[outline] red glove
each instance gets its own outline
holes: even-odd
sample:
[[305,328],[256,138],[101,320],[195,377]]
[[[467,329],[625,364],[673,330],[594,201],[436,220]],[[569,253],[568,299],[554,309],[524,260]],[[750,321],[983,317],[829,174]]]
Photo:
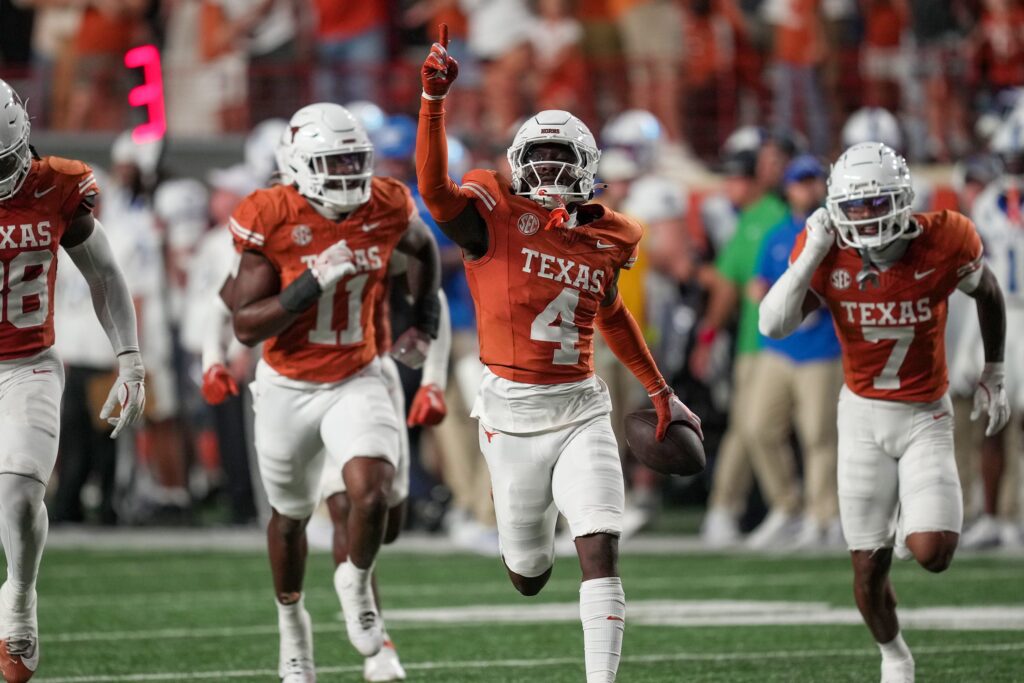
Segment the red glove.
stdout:
[[434,426],[438,424],[445,418],[447,411],[443,392],[437,385],[427,384],[419,388],[411,406],[407,422],[409,427],[424,426]]
[[448,28],[446,24],[440,24],[440,41],[432,44],[430,53],[425,60],[421,69],[421,79],[424,93],[431,98],[438,99],[444,98],[458,75],[458,62],[447,53],[448,39]]
[[651,396],[652,401],[658,416],[658,424],[656,430],[656,441],[663,441],[671,422],[686,421],[693,427],[702,441],[704,439],[702,431],[700,418],[686,407],[675,395],[667,385],[664,390]]
[[218,405],[224,402],[230,395],[237,396],[239,391],[236,381],[224,365],[218,363],[212,366],[204,373],[201,391],[204,399],[211,405]]

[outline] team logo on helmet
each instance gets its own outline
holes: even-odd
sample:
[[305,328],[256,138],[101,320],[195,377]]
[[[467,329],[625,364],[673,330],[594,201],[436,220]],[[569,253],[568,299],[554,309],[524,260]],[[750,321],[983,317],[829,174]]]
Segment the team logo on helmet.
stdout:
[[831,272],[830,281],[833,288],[839,290],[844,290],[849,288],[852,283],[852,279],[848,271],[844,269],[837,269]]
[[540,221],[538,216],[532,213],[526,213],[521,215],[518,221],[518,228],[521,233],[528,236],[535,234],[540,229]]
[[304,224],[301,224],[294,227],[291,235],[294,243],[299,246],[305,246],[311,243],[313,238],[312,232],[309,226]]

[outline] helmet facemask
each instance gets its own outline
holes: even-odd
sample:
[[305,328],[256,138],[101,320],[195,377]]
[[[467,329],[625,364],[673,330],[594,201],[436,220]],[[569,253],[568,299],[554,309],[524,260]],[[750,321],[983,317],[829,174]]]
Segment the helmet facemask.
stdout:
[[836,227],[841,246],[863,249],[877,250],[882,249],[899,239],[909,239],[917,236],[918,231],[912,228],[910,221],[912,194],[902,188],[875,194],[856,197],[842,198],[829,197],[827,201],[830,217]]
[[7,102],[0,105],[0,114],[4,115],[9,124],[0,137],[0,201],[10,199],[18,192],[28,175],[32,161],[32,152],[29,145],[30,124],[27,112],[19,96],[0,80],[0,85],[7,89]]
[[309,177],[307,183],[299,183],[302,194],[343,212],[351,211],[369,200],[371,190],[370,181],[373,174],[373,155],[372,148],[349,151],[332,151],[313,154],[308,161]]
[[526,143],[509,150],[508,157],[512,173],[513,190],[516,194],[528,197],[547,209],[553,209],[563,205],[586,202],[593,196],[594,173],[591,169],[596,167],[597,157],[574,142],[561,140],[541,140]]

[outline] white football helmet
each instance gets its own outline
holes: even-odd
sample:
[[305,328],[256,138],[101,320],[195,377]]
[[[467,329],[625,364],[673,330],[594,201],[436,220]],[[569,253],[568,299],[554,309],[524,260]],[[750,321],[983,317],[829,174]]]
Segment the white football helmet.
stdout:
[[633,157],[642,170],[651,168],[656,162],[659,146],[663,139],[663,127],[655,115],[648,111],[640,109],[629,109],[615,116],[604,126],[601,132],[603,147],[613,147],[626,149]]
[[371,138],[387,124],[387,115],[381,107],[371,101],[365,100],[357,100],[345,104],[344,108],[348,110],[361,124]]
[[29,145],[30,123],[27,112],[18,94],[4,81],[0,79],[0,202],[9,199],[16,194],[27,177],[32,163],[32,155]]
[[[515,193],[529,198],[546,208],[555,208],[563,203],[586,202],[593,197],[594,181],[600,155],[594,136],[581,120],[568,112],[560,110],[545,110],[527,119],[519,129],[506,155],[512,172],[512,186]],[[531,160],[530,152],[539,145],[556,144],[568,148],[574,156],[573,161]]]
[[333,103],[318,103],[302,108],[291,117],[277,150],[277,164],[284,183],[295,185],[303,196],[343,213],[348,212],[369,201],[371,193],[371,178],[373,174],[373,146],[362,124],[345,108]]
[[998,127],[989,144],[990,151],[999,157],[1007,174],[1014,175],[1024,175],[1024,106],[1017,106]]
[[651,224],[663,221],[682,219],[687,215],[687,194],[682,184],[663,177],[655,176],[646,176],[633,183],[623,205],[622,211],[647,224]]
[[289,123],[283,119],[277,118],[271,118],[258,123],[247,136],[244,145],[244,155],[245,163],[262,182],[268,182],[273,174],[277,170],[276,159],[276,149]]
[[884,248],[899,239],[910,239],[920,234],[920,229],[910,219],[914,192],[908,167],[904,158],[883,143],[869,142],[848,148],[832,166],[828,182],[828,194],[826,204],[830,218],[837,231],[840,246],[876,250]]
[[886,109],[879,107],[863,107],[852,114],[847,120],[843,127],[841,136],[843,146],[847,148],[866,142],[878,142],[898,151],[903,149],[903,139],[899,123],[896,117]]

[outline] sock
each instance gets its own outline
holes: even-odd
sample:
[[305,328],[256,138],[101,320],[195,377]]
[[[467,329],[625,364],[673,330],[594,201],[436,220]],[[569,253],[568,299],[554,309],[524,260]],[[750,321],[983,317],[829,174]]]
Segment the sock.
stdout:
[[352,564],[351,559],[339,565],[335,571],[335,583],[338,587],[340,581],[347,583],[354,582],[362,588],[369,584],[373,570],[373,565],[365,569],[361,569]]
[[295,658],[308,658],[312,663],[313,651],[312,628],[310,616],[304,607],[304,596],[300,596],[299,600],[290,604],[285,604],[275,601],[278,611],[278,615],[280,638],[280,659],[282,667],[286,661]]
[[607,577],[582,582],[580,588],[580,615],[584,633],[585,660],[587,675],[587,683],[614,683],[620,658],[625,622],[625,598],[620,577]]
[[7,579],[0,591],[7,623],[3,624],[9,635],[25,630],[35,631],[36,580],[48,529],[48,521],[43,498],[46,489],[41,483],[26,477],[9,474],[0,474],[0,535],[8,564]]
[[912,655],[900,632],[897,632],[895,638],[886,643],[879,643],[878,645],[882,655],[883,660],[903,660],[912,659]]

